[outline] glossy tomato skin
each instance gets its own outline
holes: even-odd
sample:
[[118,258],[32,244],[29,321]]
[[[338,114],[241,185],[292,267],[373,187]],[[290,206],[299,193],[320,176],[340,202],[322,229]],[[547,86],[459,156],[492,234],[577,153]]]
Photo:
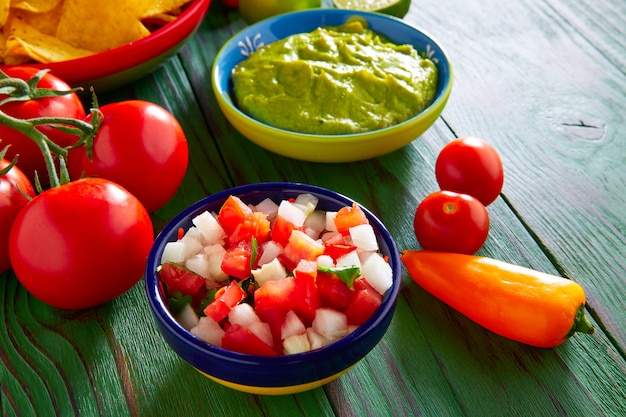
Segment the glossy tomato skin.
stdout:
[[429,250],[468,254],[474,254],[479,250],[487,239],[490,224],[488,213],[484,205],[474,197],[449,191],[438,191],[426,197],[417,208],[414,218],[414,229],[416,237],[423,249]]
[[[66,95],[19,102],[10,102],[1,106],[0,110],[11,116],[21,119],[27,119],[39,117],[58,117],[71,118],[83,120],[85,116],[85,108],[76,93]],[[41,151],[33,141],[21,133],[7,126],[0,125],[0,137],[3,146],[11,144],[5,158],[11,161],[15,155],[19,154],[17,165],[30,180],[34,182],[34,171],[36,171],[43,187],[48,186],[48,177],[46,165]],[[39,126],[39,130],[55,143],[63,147],[70,146],[78,140],[77,136],[64,132],[49,126]],[[64,91],[72,89],[69,85],[51,73],[47,73],[40,81],[36,87]],[[9,77],[28,80],[34,77],[38,70],[34,68],[20,67],[10,67],[4,71]],[[6,98],[3,94],[0,99]]]
[[149,251],[153,242],[153,228],[148,212],[136,198],[120,186],[110,181],[96,178],[87,178],[50,189],[38,195],[23,208],[15,219],[9,236],[9,252],[13,269],[18,279],[29,292],[37,298],[55,307],[66,309],[82,309],[105,303],[130,289],[142,276]]
[[447,144],[440,152],[437,159],[435,169],[436,177],[441,189],[471,195],[480,200],[486,207],[498,197],[502,189],[504,180],[504,173],[501,159],[495,148],[482,139],[474,137],[457,138]]
[[[10,269],[11,265],[9,255],[9,236],[12,224],[19,211],[30,201],[21,193],[23,192],[32,198],[36,195],[34,189],[28,178],[14,165],[5,175],[0,175],[0,273],[4,272]],[[0,171],[9,165],[9,161],[0,158]]]
[[141,100],[129,100],[108,104],[100,107],[103,117],[102,123],[94,139],[92,160],[90,162],[83,146],[70,153],[68,164],[71,177],[75,179],[82,177],[99,177],[111,180],[121,185],[138,198],[149,212],[154,212],[167,203],[179,188],[188,166],[188,144],[182,128],[174,116],[159,105]]

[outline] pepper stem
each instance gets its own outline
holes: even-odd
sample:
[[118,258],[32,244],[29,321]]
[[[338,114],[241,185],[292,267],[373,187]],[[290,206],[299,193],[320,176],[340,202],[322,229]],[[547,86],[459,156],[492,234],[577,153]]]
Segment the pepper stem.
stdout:
[[588,318],[585,313],[585,306],[586,305],[582,304],[577,311],[574,322],[574,324],[568,336],[570,336],[577,332],[589,334],[593,334],[595,330],[592,324]]

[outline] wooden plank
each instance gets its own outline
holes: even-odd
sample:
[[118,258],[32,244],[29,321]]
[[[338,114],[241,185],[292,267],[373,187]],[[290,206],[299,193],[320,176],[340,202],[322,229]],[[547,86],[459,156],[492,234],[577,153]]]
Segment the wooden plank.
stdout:
[[562,16],[563,20],[569,25],[573,26],[586,40],[590,44],[606,57],[608,62],[626,72],[626,56],[623,52],[626,48],[626,41],[624,25],[626,18],[626,1],[603,1],[599,2],[587,0],[566,1],[562,0],[552,0],[546,2],[545,7],[554,9],[551,13]]
[[[377,160],[346,164],[316,164],[293,161],[267,152],[234,133],[219,146],[229,155],[231,170],[236,183],[286,179],[313,183],[329,187],[346,194],[368,206],[388,224],[401,247],[415,247],[410,216],[421,198],[436,188],[432,169],[436,152],[452,135],[447,126],[441,125],[438,130],[429,132],[409,147]],[[506,411],[510,414],[543,413],[547,410],[597,414],[612,415],[615,405],[619,405],[624,392],[610,393],[607,384],[588,394],[584,388],[587,377],[579,368],[575,385],[579,387],[573,395],[559,388],[554,392],[546,392],[545,387],[554,384],[556,374],[524,377],[526,367],[510,362],[510,350],[521,349],[518,355],[528,362],[527,367],[538,369],[544,366],[561,370],[562,374],[568,374],[579,363],[567,361],[551,351],[542,354],[490,335],[471,323],[465,323],[472,345],[494,346],[492,350],[486,349],[480,354],[462,351],[466,341],[457,341],[461,348],[449,356],[459,362],[436,385],[435,394],[443,399],[442,408],[456,415],[457,407],[470,415],[489,415],[490,410]],[[328,386],[327,391],[341,415],[372,415],[374,409],[381,415],[392,415],[403,412],[388,401],[390,392],[397,389],[414,395],[430,385],[430,378],[438,378],[435,372],[426,373],[422,382],[406,377],[415,384],[399,385],[395,381],[414,374],[415,369],[402,371],[392,364],[385,368],[379,367],[380,355],[364,361],[376,361],[377,376],[365,365],[360,364],[344,378]],[[556,271],[505,201],[500,200],[494,207],[497,212],[494,229],[483,253],[550,272]],[[436,346],[439,350],[454,342],[461,319],[452,314],[452,318],[435,320],[436,325],[428,324],[436,317],[431,314],[426,319],[419,317],[418,322],[404,321],[400,324],[400,344],[413,346],[414,328],[419,325],[448,335],[446,342]],[[409,280],[398,309],[405,308],[403,298],[407,299],[413,310],[416,305],[438,306],[437,302],[421,294],[418,301]],[[616,363],[612,353],[603,358],[610,364],[606,370],[606,381],[622,381],[624,365],[620,358]],[[409,410],[427,415],[441,415],[442,409],[435,407],[423,409],[426,398],[417,397]],[[579,342],[585,344],[601,344],[606,351],[612,351],[611,342],[602,334],[595,339],[580,337]],[[532,405],[522,398],[517,384],[521,380],[538,397]],[[491,392],[485,399],[476,397],[467,384],[477,378],[479,386]],[[483,362],[495,362],[495,375],[491,375],[479,365]],[[421,9],[419,20],[443,23]],[[441,359],[432,355],[425,360],[434,369]],[[199,35],[220,38],[223,29],[217,25],[217,37],[212,31]],[[394,382],[385,380],[381,389],[380,374],[394,375]],[[570,344],[564,347],[565,356],[578,349]],[[208,96],[205,104],[209,110],[217,104]],[[206,66],[212,57],[208,55],[204,64],[196,63],[197,69]],[[582,362],[591,367],[598,357]],[[456,380],[458,371],[465,375],[465,380]],[[388,357],[397,360],[405,357],[399,354]],[[476,117],[480,117],[480,108],[474,107]],[[500,400],[504,397],[509,403],[503,407]],[[390,331],[384,341],[394,336]],[[472,371],[463,371],[468,364]],[[449,315],[451,311],[437,308]]]
[[[443,116],[456,136],[474,135],[489,140],[502,153],[506,171],[504,195],[561,272],[584,285],[593,312],[607,329],[622,354],[626,345],[625,273],[626,269],[626,213],[623,209],[623,196],[626,191],[626,150],[623,141],[626,81],[623,70],[607,59],[609,45],[624,54],[624,49],[610,39],[614,37],[623,40],[626,29],[623,24],[617,26],[618,35],[611,34],[604,43],[598,39],[603,34],[590,24],[583,24],[581,15],[572,24],[563,18],[574,14],[580,5],[570,8],[570,2],[561,2],[558,11],[542,2],[514,1],[509,2],[487,1],[478,6],[470,2],[459,3],[445,0],[440,2],[421,2],[414,5],[408,18],[435,36],[449,53],[456,71],[453,92]],[[593,8],[608,16],[624,2],[595,2]],[[476,6],[498,18],[491,19],[473,12]]]
[[[570,85],[573,75],[559,83],[555,80],[565,68],[557,59],[573,54],[588,70],[599,69],[603,54],[575,50],[567,35],[584,45],[587,39],[571,31],[578,25],[560,25],[565,12],[521,2],[440,2],[414,1],[409,18],[427,26],[453,55],[457,78],[450,105],[433,128],[406,148],[375,160],[346,164],[315,164],[291,160],[267,152],[237,134],[218,111],[210,86],[209,68],[220,45],[242,24],[234,13],[210,15],[197,36],[170,62],[131,87],[102,96],[103,103],[124,98],[147,99],[166,106],[182,123],[192,148],[190,169],[175,200],[153,216],[158,229],[178,211],[207,194],[234,185],[259,181],[286,180],[307,182],[338,190],[370,208],[388,225],[400,249],[418,247],[412,232],[412,212],[423,197],[436,189],[433,168],[437,150],[456,135],[476,134],[494,142],[505,158],[508,173],[504,196],[489,207],[493,227],[482,254],[554,273],[589,270],[591,278],[581,281],[594,296],[590,304],[610,331],[624,323],[618,311],[614,322],[607,321],[608,308],[619,308],[623,298],[624,275],[602,276],[621,265],[607,235],[613,226],[623,231],[624,220],[612,198],[582,206],[600,215],[600,221],[572,207],[552,207],[564,197],[557,193],[621,190],[619,174],[600,176],[603,162],[619,169],[622,155],[615,130],[608,129],[598,143],[568,131],[564,133],[547,122],[541,103],[559,104],[558,97],[590,99],[591,94],[578,85]],[[618,416],[626,414],[626,366],[622,354],[603,330],[592,336],[578,335],[560,348],[546,350],[527,347],[491,334],[426,294],[404,274],[397,312],[381,344],[346,375],[323,388],[297,395],[277,397],[254,396],[227,389],[203,377],[173,353],[159,334],[150,314],[141,283],[111,303],[81,312],[61,312],[30,297],[11,273],[0,275],[1,415],[72,415],[305,416],[582,415]],[[550,78],[529,86],[521,75],[537,76],[538,51],[556,36],[557,66]],[[573,101],[589,114],[617,118],[621,95],[605,95],[586,108],[584,100]],[[525,28],[536,38],[533,21],[540,18],[543,28],[532,52],[512,52],[501,48],[520,40]],[[616,70],[609,68],[594,86],[623,85]],[[583,258],[571,238],[593,240],[584,245],[597,260]],[[499,23],[469,11],[478,8],[500,16]],[[484,54],[495,55],[496,68],[484,67]],[[564,183],[555,168],[572,173],[572,184]],[[510,39],[491,39],[494,35],[507,33],[506,24],[513,28]],[[541,153],[546,149],[564,155],[561,161]],[[587,190],[594,184],[603,184],[603,190]],[[525,64],[505,60],[528,58]],[[547,86],[554,82],[560,87],[552,92]],[[217,1],[211,11],[222,11]],[[542,187],[544,181],[560,188]],[[542,120],[536,127],[527,120]],[[561,113],[572,116],[568,106]]]

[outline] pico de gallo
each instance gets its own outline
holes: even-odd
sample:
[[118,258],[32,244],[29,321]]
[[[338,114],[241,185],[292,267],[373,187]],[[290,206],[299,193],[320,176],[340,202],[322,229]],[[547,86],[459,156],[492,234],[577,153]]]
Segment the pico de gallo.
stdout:
[[218,212],[204,212],[192,219],[192,226],[187,230],[179,230],[178,239],[166,244],[158,271],[170,312],[183,327],[199,338],[215,346],[241,353],[270,356],[299,353],[320,348],[345,336],[369,319],[382,302],[384,294],[392,286],[392,268],[380,252],[374,230],[363,211],[356,203],[333,212],[317,209],[318,198],[311,194],[301,194],[294,198],[277,202],[266,199],[255,205],[247,204],[236,196],[229,196]]

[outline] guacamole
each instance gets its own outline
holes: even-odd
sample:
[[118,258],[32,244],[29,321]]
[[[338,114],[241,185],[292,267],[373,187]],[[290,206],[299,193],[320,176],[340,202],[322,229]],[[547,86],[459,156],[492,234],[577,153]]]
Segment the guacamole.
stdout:
[[411,45],[395,45],[356,21],[339,26],[319,28],[310,33],[297,34],[261,47],[233,69],[232,77],[236,102],[240,109],[255,119],[279,128],[305,133],[324,134],[347,134],[381,129],[401,122],[419,113],[434,100],[438,79],[437,67],[430,59],[422,58]]

